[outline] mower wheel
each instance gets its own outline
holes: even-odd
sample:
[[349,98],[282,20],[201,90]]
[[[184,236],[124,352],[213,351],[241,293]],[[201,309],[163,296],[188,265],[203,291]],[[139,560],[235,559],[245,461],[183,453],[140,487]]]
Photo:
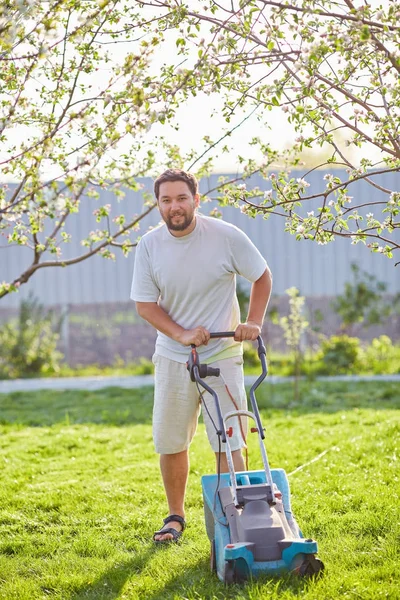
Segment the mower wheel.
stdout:
[[309,555],[303,562],[300,566],[298,570],[299,575],[303,577],[315,577],[321,575],[325,567],[323,562],[318,558],[313,555]]
[[215,539],[212,539],[210,545],[210,567],[212,572],[216,572],[217,571],[216,554],[215,543]]
[[231,560],[229,561],[225,561],[224,572],[224,582],[226,585],[230,585],[236,582],[235,563],[235,561]]

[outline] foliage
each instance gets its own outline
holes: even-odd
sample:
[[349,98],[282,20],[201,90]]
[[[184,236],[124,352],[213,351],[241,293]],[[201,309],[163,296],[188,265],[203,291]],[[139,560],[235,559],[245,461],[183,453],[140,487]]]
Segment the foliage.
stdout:
[[31,297],[27,300],[23,300],[20,305],[18,318],[2,325],[0,329],[0,378],[34,377],[40,375],[51,375],[58,372],[62,355],[57,349],[62,318],[56,319],[52,312],[44,309],[35,298]]
[[383,294],[386,292],[387,286],[384,282],[377,281],[375,276],[361,270],[354,262],[351,266],[354,281],[345,283],[344,293],[337,296],[331,305],[334,310],[342,319],[342,329],[348,332],[353,331],[356,325],[366,327],[384,323],[390,315],[396,311],[399,297],[396,297],[389,302],[383,298]]
[[260,369],[260,360],[258,356],[258,352],[251,342],[245,341],[243,344],[243,350],[244,368],[250,369],[253,368]]
[[318,358],[320,358],[326,367],[328,373],[333,371],[338,374],[353,372],[358,362],[360,354],[360,340],[354,337],[350,337],[346,335],[334,336],[322,341],[320,354]]
[[298,288],[292,287],[285,291],[289,297],[289,312],[288,316],[280,317],[279,324],[283,330],[283,334],[287,345],[292,353],[294,358],[295,390],[295,398],[298,399],[298,378],[300,375],[302,358],[301,337],[308,325],[307,321],[302,314],[305,298],[300,296]]
[[[398,432],[398,387],[394,384],[337,384],[323,383],[303,384],[301,403],[294,404],[290,385],[261,386],[258,396],[266,431],[266,442],[271,468],[283,467],[289,475],[293,510],[305,534],[318,540],[320,556],[325,561],[327,576],[307,582],[297,577],[262,578],[241,586],[225,587],[209,570],[209,542],[205,533],[200,479],[203,474],[214,472],[215,459],[205,440],[204,424],[200,424],[192,446],[187,501],[187,528],[182,545],[156,548],[150,539],[166,512],[158,461],[151,440],[152,389],[55,392],[51,391],[0,395],[2,484],[0,488],[0,597],[30,600],[46,597],[66,600],[123,598],[133,600],[140,598],[172,600],[177,598],[229,600],[259,598],[321,600],[325,598],[359,597],[367,599],[397,598],[400,593],[398,574],[398,462],[396,458],[396,436]],[[249,436],[250,469],[262,467],[255,434]],[[386,499],[382,504],[382,488]]]
[[361,369],[366,370],[374,374],[383,373],[400,373],[400,347],[394,345],[389,337],[385,335],[382,335],[377,338],[373,339],[370,345],[363,349],[360,359],[361,365]]
[[[165,124],[172,118],[181,99],[184,81],[177,79],[165,68],[161,72],[151,64],[163,39],[163,32],[152,33],[150,40],[143,39],[149,30],[146,13],[138,3],[82,0],[60,0],[42,3],[23,0],[16,3],[2,3],[0,10],[0,139],[1,145],[0,236],[10,244],[31,249],[30,262],[12,281],[0,282],[0,298],[16,290],[41,268],[63,267],[81,262],[97,254],[113,260],[116,246],[126,255],[137,244],[140,222],[155,206],[154,199],[143,189],[143,207],[140,214],[133,214],[129,204],[112,215],[110,204],[99,204],[94,211],[92,231],[83,231],[78,241],[83,248],[76,256],[68,257],[66,246],[72,239],[67,225],[89,198],[98,199],[100,191],[111,193],[122,201],[127,192],[144,188],[136,179],[162,164],[177,163],[176,149],[159,136],[149,144],[144,142],[154,124]],[[114,52],[116,42],[123,44],[119,52]],[[11,186],[4,184],[6,180],[16,183]],[[156,158],[157,148],[163,157]]]
[[301,338],[302,334],[308,326],[308,323],[302,314],[305,298],[301,296],[298,289],[294,287],[285,290],[289,297],[289,312],[288,316],[280,317],[279,322],[280,326],[282,327],[285,340],[289,348],[295,352],[300,352]]
[[[160,16],[154,28],[164,27],[175,41],[187,96],[202,94],[223,96],[222,112],[228,124],[243,110],[252,110],[263,125],[270,126],[276,113],[285,116],[296,139],[289,149],[284,150],[261,135],[252,141],[251,156],[245,151],[237,158],[244,177],[221,178],[221,203],[237,206],[244,202],[241,209],[251,217],[260,216],[267,219],[272,212],[285,218],[285,229],[299,239],[313,240],[324,245],[338,236],[348,238],[352,244],[362,243],[390,258],[400,246],[394,231],[399,228],[400,194],[398,189],[389,189],[382,175],[400,170],[400,148],[398,130],[400,99],[400,62],[398,52],[400,6],[398,2],[353,4],[352,0],[319,2],[315,0],[303,2],[256,0],[221,2],[211,0],[187,6],[167,0],[153,0],[146,3]],[[309,193],[308,167],[301,177],[293,177],[290,168],[302,166],[301,152],[311,148],[319,150],[330,157],[318,166],[327,166],[330,172],[325,175],[325,184]],[[364,199],[351,197],[353,184],[361,179],[373,187],[375,196],[370,205]],[[265,193],[248,180],[255,173],[261,174],[271,187]],[[335,167],[346,168],[346,176],[342,179],[335,174]],[[338,131],[345,140],[344,144],[338,144]],[[314,199],[319,199],[319,207],[314,209]],[[221,151],[231,151],[227,145]]]
[[[301,375],[312,378],[320,376],[355,375],[365,376],[376,375],[393,375],[400,374],[400,345],[394,345],[388,336],[383,335],[378,338],[373,339],[371,343],[362,346],[357,338],[350,338],[346,336],[333,336],[324,341],[323,348],[316,352],[305,352],[300,370]],[[274,376],[293,376],[295,372],[293,355],[289,354],[269,353],[268,360],[270,374]],[[257,374],[259,370],[259,364],[254,367],[248,368],[247,373]]]

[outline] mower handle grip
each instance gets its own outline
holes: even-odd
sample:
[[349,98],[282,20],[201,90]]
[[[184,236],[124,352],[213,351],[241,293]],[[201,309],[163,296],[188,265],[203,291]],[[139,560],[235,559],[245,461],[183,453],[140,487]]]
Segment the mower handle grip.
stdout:
[[[226,332],[214,332],[210,333],[210,339],[214,338],[233,337],[234,337],[235,333],[235,331],[228,331]],[[258,354],[261,360],[261,355],[266,355],[266,350],[262,339],[260,335],[257,337],[258,347]],[[191,349],[196,348],[196,344],[191,344]]]
[[[235,333],[234,331],[229,331],[227,332],[216,332],[210,333],[210,339],[216,338],[229,337],[234,337]],[[196,345],[192,343],[191,346],[191,348],[196,348]]]
[[234,331],[229,331],[227,332],[216,332],[210,333],[210,338],[215,338],[230,337],[234,337],[235,333]]

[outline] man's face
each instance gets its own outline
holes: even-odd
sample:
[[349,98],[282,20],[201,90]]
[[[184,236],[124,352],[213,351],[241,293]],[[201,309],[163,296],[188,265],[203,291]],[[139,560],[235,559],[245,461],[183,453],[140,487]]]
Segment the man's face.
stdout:
[[195,210],[199,204],[199,194],[193,196],[187,184],[181,181],[175,181],[173,182],[165,182],[161,183],[159,191],[158,207],[161,215],[167,226],[171,232],[183,232],[190,227],[194,220]]

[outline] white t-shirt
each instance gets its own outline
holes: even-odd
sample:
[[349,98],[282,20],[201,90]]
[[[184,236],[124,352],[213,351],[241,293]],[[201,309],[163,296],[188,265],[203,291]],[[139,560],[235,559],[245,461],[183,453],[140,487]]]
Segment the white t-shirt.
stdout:
[[[195,229],[188,235],[181,237],[174,237],[164,224],[146,233],[137,245],[131,297],[136,302],[158,302],[159,306],[178,324],[187,330],[201,325],[211,332],[235,330],[240,321],[239,307],[236,295],[236,273],[253,282],[260,278],[267,267],[267,263],[248,237],[237,227],[216,218],[203,216],[197,213]],[[179,362],[186,362],[190,349],[158,331],[155,353]],[[198,351],[203,361],[232,346],[237,347],[237,356],[242,354],[242,346],[231,338],[211,339],[207,346],[201,346]]]

